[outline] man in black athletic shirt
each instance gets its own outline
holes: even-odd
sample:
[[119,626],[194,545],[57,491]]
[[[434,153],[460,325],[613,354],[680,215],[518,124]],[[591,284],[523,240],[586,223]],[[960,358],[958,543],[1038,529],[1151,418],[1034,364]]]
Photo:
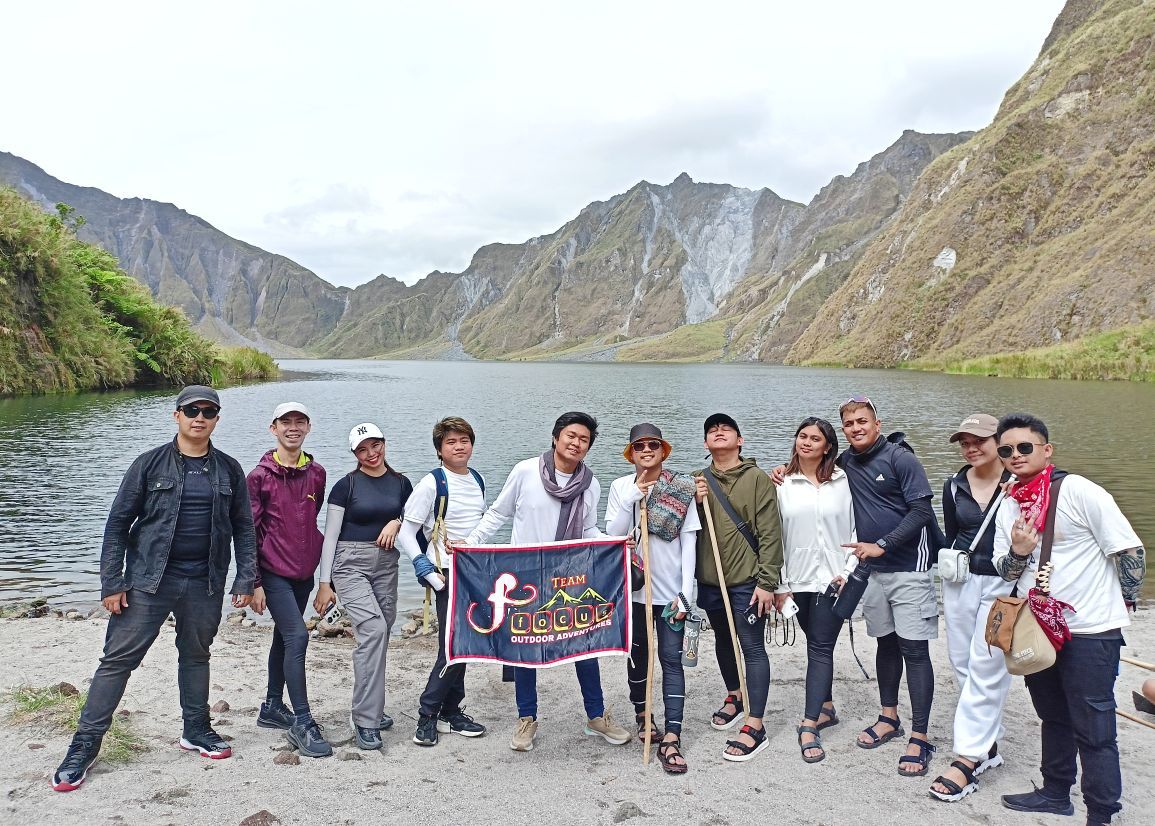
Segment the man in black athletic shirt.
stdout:
[[140,664],[170,613],[176,616],[176,646],[178,650],[178,684],[184,724],[180,747],[217,760],[231,756],[231,747],[209,726],[209,649],[219,625],[231,544],[234,549],[237,572],[231,589],[233,606],[242,608],[250,602],[255,578],[255,534],[244,471],[236,460],[215,448],[209,439],[219,420],[220,400],[214,389],[197,385],[184,388],[178,396],[174,416],[179,431],[173,441],[140,455],[127,470],[106,522],[100,565],[103,605],[110,613],[103,655],[66,757],[53,776],[52,785],[56,791],[73,791],[83,783],[126,688],[130,674]]

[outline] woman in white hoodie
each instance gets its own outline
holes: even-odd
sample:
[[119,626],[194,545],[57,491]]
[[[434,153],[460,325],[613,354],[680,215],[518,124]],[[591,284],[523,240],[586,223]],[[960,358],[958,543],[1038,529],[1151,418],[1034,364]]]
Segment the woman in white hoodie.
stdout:
[[844,621],[831,612],[836,595],[858,561],[842,546],[856,541],[851,495],[847,477],[835,464],[839,442],[830,422],[811,416],[803,421],[795,433],[792,454],[783,483],[777,490],[782,527],[784,562],[779,593],[790,593],[798,607],[798,621],[807,639],[807,663],[804,718],[796,733],[804,762],[817,763],[826,757],[818,732],[839,722],[832,700],[833,651]]

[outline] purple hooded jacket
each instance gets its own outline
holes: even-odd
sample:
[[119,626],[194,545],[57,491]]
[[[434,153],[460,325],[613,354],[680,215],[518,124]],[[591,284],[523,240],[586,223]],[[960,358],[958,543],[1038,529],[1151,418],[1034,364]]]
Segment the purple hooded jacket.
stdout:
[[302,463],[295,467],[282,466],[274,457],[274,450],[269,450],[246,477],[256,532],[257,556],[257,587],[261,587],[261,570],[266,570],[287,578],[302,580],[313,577],[320,560],[323,536],[317,526],[317,517],[325,499],[326,471],[308,453],[302,453]]

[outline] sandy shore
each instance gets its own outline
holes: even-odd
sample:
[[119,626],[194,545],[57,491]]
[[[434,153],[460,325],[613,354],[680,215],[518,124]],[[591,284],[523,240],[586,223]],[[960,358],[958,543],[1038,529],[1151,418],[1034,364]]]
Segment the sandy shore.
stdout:
[[[96,763],[84,788],[70,794],[53,793],[47,781],[68,745],[64,734],[0,722],[7,746],[0,757],[0,819],[9,823],[235,824],[264,809],[285,824],[478,823],[543,822],[616,823],[645,815],[657,822],[722,826],[755,820],[839,824],[884,818],[905,822],[1024,824],[1081,822],[1086,813],[1076,792],[1076,819],[1017,814],[1000,807],[999,795],[1026,790],[1038,779],[1038,724],[1021,679],[1016,679],[1008,703],[1002,751],[1008,764],[983,776],[979,791],[957,804],[943,804],[926,795],[930,780],[950,763],[951,718],[957,698],[942,639],[932,643],[937,689],[930,737],[940,748],[927,779],[897,775],[898,742],[868,752],[853,746],[854,734],[877,715],[877,685],[864,680],[851,656],[845,632],[837,650],[835,698],[843,724],[823,732],[829,758],[815,766],[802,763],[793,733],[801,712],[805,651],[801,633],[794,647],[771,648],[773,679],[766,721],[772,746],[748,764],[728,764],[719,757],[728,734],[711,730],[706,722],[724,692],[713,661],[712,636],[704,633],[702,666],[688,670],[687,725],[683,737],[690,772],[682,777],[665,776],[656,760],[643,767],[639,743],[615,747],[582,735],[583,715],[572,667],[542,673],[540,732],[533,753],[515,753],[507,746],[515,715],[511,685],[501,683],[499,668],[472,667],[467,678],[469,712],[491,728],[480,740],[445,734],[434,749],[412,745],[417,700],[432,660],[432,639],[395,640],[391,652],[388,711],[398,720],[380,752],[362,752],[349,745],[348,706],[352,682],[349,639],[315,640],[308,653],[313,711],[336,747],[335,757],[289,765],[273,763],[286,745],[280,733],[255,726],[256,708],[262,697],[269,630],[224,625],[214,647],[212,703],[225,699],[232,709],[213,718],[219,732],[234,737],[234,757],[214,762],[177,749],[180,721],[175,682],[174,632],[167,627],[130,683],[122,708],[149,749],[129,764]],[[69,682],[83,689],[97,664],[104,631],[104,620],[64,621],[49,619],[0,621],[0,638],[5,666],[0,688]],[[1120,718],[1119,743],[1124,760],[1124,823],[1155,823],[1155,801],[1149,791],[1155,772],[1155,731]],[[618,720],[630,720],[623,660],[602,660],[602,686]],[[1137,614],[1125,653],[1145,661],[1155,660],[1155,615]],[[1130,694],[1145,674],[1126,664],[1116,689],[1120,709],[1133,710]],[[856,638],[860,656],[873,676],[873,646],[858,623]],[[901,715],[909,717],[904,690]]]

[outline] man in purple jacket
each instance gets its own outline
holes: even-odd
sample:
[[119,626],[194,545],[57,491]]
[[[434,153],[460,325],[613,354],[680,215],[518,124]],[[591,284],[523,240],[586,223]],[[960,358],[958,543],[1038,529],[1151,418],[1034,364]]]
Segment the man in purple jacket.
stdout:
[[[312,424],[307,408],[297,402],[287,402],[275,408],[270,429],[278,445],[264,454],[257,466],[246,476],[256,532],[258,568],[252,607],[262,615],[267,606],[275,625],[268,663],[268,691],[257,718],[258,726],[285,730],[285,737],[304,757],[327,757],[333,752],[311,714],[306,687],[305,658],[309,635],[302,618],[314,585],[313,577],[320,560],[323,537],[317,526],[317,517],[325,497],[326,471],[301,449]],[[283,692],[287,686],[292,711],[283,703]]]

